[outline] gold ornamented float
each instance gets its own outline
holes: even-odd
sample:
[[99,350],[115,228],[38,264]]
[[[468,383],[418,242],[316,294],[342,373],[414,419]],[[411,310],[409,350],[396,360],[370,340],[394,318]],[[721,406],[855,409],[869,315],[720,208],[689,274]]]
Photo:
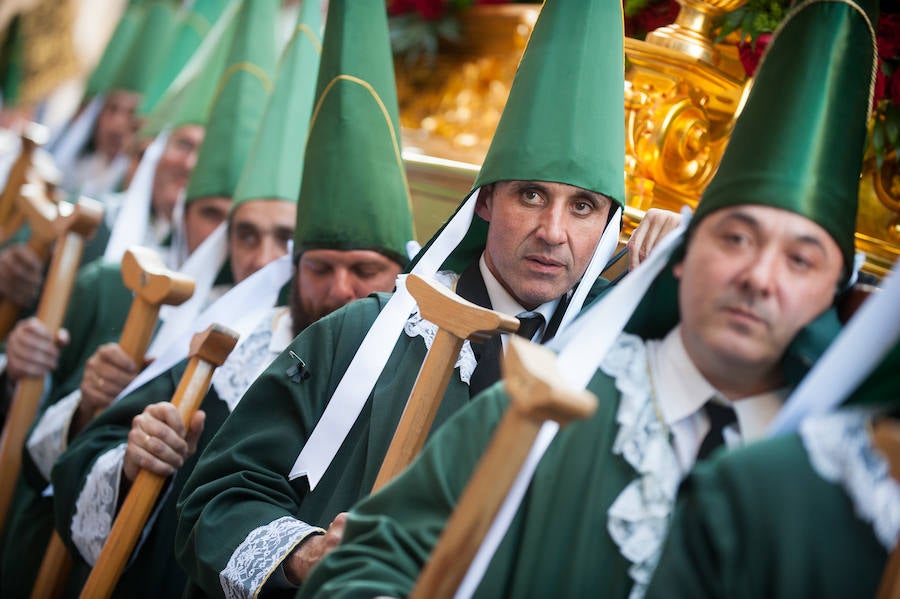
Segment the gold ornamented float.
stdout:
[[[716,17],[739,8],[747,0],[677,0],[681,8],[674,23],[650,32],[645,40],[625,39],[626,67],[625,96],[627,209],[624,235],[628,235],[649,207],[677,210],[684,205],[694,206],[716,170],[735,121],[753,81],[746,76],[734,43],[714,44],[711,32]],[[460,42],[443,45],[435,57],[411,62],[399,56],[396,64],[406,162],[415,211],[417,238],[428,239],[471,187],[505,103],[517,65],[540,10],[540,5],[507,4],[473,7],[460,14]],[[860,211],[857,226],[857,248],[867,254],[864,270],[881,278],[900,255],[900,163],[888,155],[879,169],[874,158],[867,160],[860,186]]]

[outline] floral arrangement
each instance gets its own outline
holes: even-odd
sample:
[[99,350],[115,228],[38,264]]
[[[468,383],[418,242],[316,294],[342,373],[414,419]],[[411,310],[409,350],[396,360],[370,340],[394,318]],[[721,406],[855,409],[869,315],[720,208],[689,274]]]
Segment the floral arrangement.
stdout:
[[890,155],[896,161],[896,149],[900,140],[900,13],[881,12],[877,28],[877,49],[879,57],[879,64],[877,69],[873,103],[873,125],[871,135],[871,145],[879,168],[881,168],[884,158]]

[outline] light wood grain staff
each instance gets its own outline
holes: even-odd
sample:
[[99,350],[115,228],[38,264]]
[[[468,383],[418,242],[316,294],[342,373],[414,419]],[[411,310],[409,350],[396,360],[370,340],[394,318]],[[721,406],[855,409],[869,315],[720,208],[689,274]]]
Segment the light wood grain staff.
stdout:
[[[60,223],[61,234],[56,244],[51,265],[37,311],[37,316],[51,335],[55,337],[63,321],[86,239],[94,233],[102,218],[102,206],[96,201],[82,197],[67,216]],[[20,471],[22,445],[37,411],[40,399],[44,391],[44,377],[27,377],[18,382],[0,441],[0,537],[3,530],[16,481]],[[60,210],[65,214],[68,204],[60,203]]]
[[[142,469],[138,474],[128,493],[95,565],[80,595],[84,599],[109,599],[131,555],[167,478]],[[238,334],[221,325],[212,325],[205,331],[196,335],[191,343],[190,360],[172,399],[187,430],[191,419],[205,396],[215,368],[223,363],[237,342]]]
[[[882,455],[887,458],[890,476],[900,483],[900,422],[893,419],[885,419],[875,424],[873,431],[873,443]],[[900,599],[900,538],[890,555],[883,574],[876,599]]]
[[[158,254],[151,249],[135,246],[125,252],[121,265],[123,283],[135,294],[119,340],[119,345],[136,365],[142,365],[157,322],[159,311],[162,305],[178,305],[190,298],[194,290],[194,281],[188,276],[166,269]],[[73,564],[72,559],[58,533],[53,531],[31,593],[31,599],[53,599],[61,596]]]
[[37,155],[37,149],[46,142],[49,133],[46,127],[32,122],[21,135],[21,147],[20,152],[9,171],[4,188],[0,194],[0,243],[7,241],[20,227],[23,223],[25,218],[19,207],[17,199],[23,186],[27,183],[30,177],[39,177],[43,175],[55,180],[58,175],[53,172],[55,168],[45,164],[46,160],[39,159]]
[[[30,226],[30,234],[27,245],[43,264],[49,259],[53,243],[59,235],[59,228],[58,221],[64,217],[59,213],[58,206],[46,196],[42,187],[34,184],[24,184],[16,200],[20,207],[20,211]],[[4,298],[0,300],[0,341],[4,340],[18,319],[21,307],[11,300]]]
[[547,420],[555,420],[562,426],[575,419],[586,419],[596,410],[597,399],[590,391],[569,389],[564,385],[556,367],[556,356],[548,349],[520,338],[511,337],[503,360],[504,384],[510,399],[510,403],[443,531],[411,594],[410,599],[440,599],[453,597],[492,522],[521,468],[543,423]]
[[465,300],[438,283],[410,274],[406,280],[407,289],[416,300],[422,317],[438,326],[435,338],[425,358],[373,487],[373,492],[377,491],[410,464],[421,450],[429,432],[465,340],[484,342],[500,332],[515,333],[520,324],[516,318],[478,306]]

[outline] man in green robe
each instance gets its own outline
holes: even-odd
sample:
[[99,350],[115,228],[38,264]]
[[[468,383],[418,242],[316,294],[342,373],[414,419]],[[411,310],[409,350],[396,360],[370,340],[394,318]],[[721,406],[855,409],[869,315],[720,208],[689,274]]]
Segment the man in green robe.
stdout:
[[[874,438],[881,426],[897,431],[897,408],[900,403],[900,345],[895,341],[892,350],[837,411],[805,417],[796,429],[735,451],[721,454],[695,468],[681,485],[670,531],[648,591],[648,597],[678,598],[683,597],[819,597],[824,598],[875,597],[890,553],[896,551],[900,528],[900,483],[896,469],[896,444],[890,463]],[[876,312],[857,313],[827,357],[841,368],[825,368],[824,359],[804,384],[811,384],[818,373],[819,388],[806,394],[820,401],[841,398],[839,390],[849,371],[860,372],[878,359],[877,350],[884,337],[899,330],[882,319],[893,314],[900,299],[900,279],[895,271],[876,299],[886,307],[878,317],[870,318]],[[861,320],[868,319],[866,334],[841,346]]]
[[[799,347],[816,326],[836,325],[830,305],[852,269],[857,187],[865,136],[874,45],[865,14],[849,6],[827,2],[804,3],[772,43],[715,178],[703,196],[682,247],[648,293],[631,293],[653,263],[646,262],[576,321],[575,332],[561,343],[560,368],[599,397],[598,410],[589,418],[542,437],[533,470],[525,470],[520,493],[513,493],[463,585],[463,594],[484,597],[608,596],[641,597],[664,540],[679,480],[692,464],[718,445],[731,445],[762,436],[789,388],[823,349],[822,343]],[[356,505],[348,516],[342,544],[319,564],[301,590],[301,597],[360,597],[408,595],[509,402],[503,386],[497,384],[437,432],[416,463],[390,485]],[[608,331],[629,318],[631,309],[622,314],[623,298],[644,302],[624,332],[603,349]],[[784,93],[783,83],[799,73],[804,73],[803,85]],[[585,15],[572,13],[566,35]],[[677,303],[673,298],[671,275],[677,279]],[[856,42],[837,47],[837,39]]]
[[[116,591],[125,596],[136,591],[167,597],[179,593],[186,577],[174,562],[172,546],[176,522],[175,501],[196,460],[195,451],[204,448],[259,372],[269,364],[307,323],[335,307],[377,291],[390,291],[405,262],[387,256],[400,256],[412,234],[408,197],[393,195],[393,177],[387,179],[386,193],[379,192],[379,184],[364,171],[347,173],[344,180],[325,179],[313,186],[316,170],[305,180],[318,194],[301,194],[300,205],[329,198],[320,209],[299,211],[295,247],[302,248],[295,258],[298,263],[291,285],[290,311],[283,306],[265,310],[218,371],[186,438],[172,405],[160,399],[171,397],[187,363],[182,362],[121,399],[84,432],[60,458],[53,472],[58,528],[78,557],[79,576],[96,560],[126,488],[140,467],[172,479],[145,531],[142,542]],[[319,3],[308,1],[303,6],[297,33],[282,60],[279,78],[242,185],[265,197],[280,196],[296,198],[300,191],[301,176],[296,164],[304,162],[304,148],[293,141],[306,137],[308,120],[300,117],[311,113],[320,43],[315,33],[320,30],[321,10]],[[327,148],[352,145],[360,134],[372,134],[362,124],[327,135]],[[361,239],[342,225],[353,211],[364,211],[369,217],[366,239]],[[244,309],[220,309],[227,318],[245,321]],[[245,309],[257,310],[258,294],[250,291]],[[345,179],[355,179],[354,192],[365,190],[366,194],[348,192]],[[307,150],[315,153],[322,138],[313,137]],[[399,216],[408,226],[399,234],[394,223]],[[330,152],[331,157],[341,163],[344,152]],[[228,296],[219,303],[233,304]]]
[[[289,596],[311,568],[340,539],[341,513],[369,492],[418,371],[435,334],[435,326],[423,319],[403,285],[392,295],[377,294],[338,310],[305,329],[258,379],[202,455],[182,494],[176,552],[200,595],[252,596],[260,591]],[[549,338],[577,313],[618,241],[623,190],[622,35],[585,36],[552,53],[541,43],[540,23],[519,70],[505,111],[472,195],[413,262],[412,273],[438,278],[468,300],[512,314],[535,311],[544,318],[534,338]],[[400,159],[395,97],[383,2],[331,0],[317,103],[309,139],[330,133],[324,123],[340,124],[338,106],[353,103],[357,117],[371,119],[370,129],[391,131],[394,143],[373,153],[382,161],[364,168],[396,173],[395,195],[404,197],[406,188]],[[489,384],[498,374],[490,372],[489,349],[465,344],[437,414],[435,427],[470,400],[470,383]],[[596,65],[599,59],[607,69],[585,68],[578,95],[569,93],[572,71],[562,65]],[[620,8],[610,3],[591,17],[595,30],[611,14],[620,15]],[[309,450],[315,475],[292,468],[299,450],[301,467]],[[346,163],[363,169],[360,148],[345,157]],[[345,173],[322,166],[320,174],[339,180]],[[357,235],[365,235],[365,222],[351,222]],[[379,75],[365,64],[383,60]],[[393,118],[387,121],[381,107],[390,106]],[[364,139],[358,145],[368,151],[370,142]],[[338,432],[324,424],[336,420]],[[308,193],[306,176],[301,189]]]
[[[285,254],[296,217],[295,198],[246,197],[231,208],[241,173],[261,120],[276,64],[275,45],[258,41],[272,39],[269,30],[274,31],[277,2],[244,2],[228,55],[228,64],[244,65],[221,78],[220,92],[210,112],[210,122],[187,192],[184,227],[186,242],[193,255],[183,271],[192,275],[197,283],[192,299],[167,313],[155,335],[147,354],[156,357],[200,311],[267,262]],[[14,596],[28,593],[52,527],[52,499],[41,495],[47,486],[54,461],[92,417],[106,407],[141,370],[117,345],[133,295],[123,284],[120,264],[97,262],[87,266],[77,278],[64,324],[67,342],[59,349],[36,319],[21,321],[9,338],[7,376],[14,379],[24,373],[51,373],[50,395],[29,436],[23,456],[23,470],[4,541],[6,548],[28,546],[26,551],[5,551],[0,594]],[[261,243],[254,243],[254,230]]]

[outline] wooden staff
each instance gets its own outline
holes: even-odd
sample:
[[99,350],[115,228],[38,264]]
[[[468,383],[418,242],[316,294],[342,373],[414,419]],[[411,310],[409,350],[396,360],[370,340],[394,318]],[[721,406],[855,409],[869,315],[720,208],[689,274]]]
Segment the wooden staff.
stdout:
[[[887,458],[890,476],[900,483],[900,422],[892,419],[885,419],[876,423],[873,433],[873,443],[882,455]],[[900,539],[891,553],[883,574],[876,599],[900,599]]]
[[476,469],[461,496],[411,594],[410,599],[436,599],[453,597],[492,522],[521,468],[543,423],[552,418],[563,426],[571,420],[587,418],[596,410],[597,399],[590,391],[569,389],[563,385],[556,367],[556,356],[549,349],[514,336],[509,342],[503,362],[505,387],[510,397],[510,403]]
[[465,339],[482,342],[501,332],[514,333],[520,325],[516,318],[483,308],[461,298],[443,286],[410,274],[406,280],[406,287],[416,300],[422,317],[438,326],[435,338],[425,358],[373,487],[373,492],[377,491],[409,465],[421,450],[429,432]]
[[17,198],[23,185],[24,185],[35,160],[35,150],[47,140],[48,130],[39,124],[33,123],[21,134],[21,146],[20,153],[9,171],[5,186],[0,194],[0,243],[5,242],[22,224],[24,217],[18,209]]
[[[60,224],[63,231],[56,245],[51,265],[36,315],[53,337],[57,334],[64,317],[86,238],[94,233],[102,218],[102,206],[96,201],[82,197]],[[44,377],[27,377],[18,382],[0,441],[0,537],[3,530],[14,487],[19,475],[22,445],[37,411],[39,402],[44,390]],[[61,204],[60,209],[64,214],[68,211],[67,204]]]
[[[124,285],[135,294],[119,340],[119,345],[135,364],[141,365],[153,334],[161,305],[178,305],[190,298],[194,290],[194,281],[185,275],[166,269],[157,253],[147,248],[135,246],[125,252],[121,265]],[[58,534],[54,529],[31,593],[31,599],[50,599],[60,597],[72,567],[72,558]]]
[[[133,483],[121,508],[99,557],[80,595],[84,599],[109,599],[122,573],[161,491],[166,478],[142,469]],[[194,336],[191,346],[190,360],[172,399],[180,414],[186,430],[207,391],[215,368],[223,363],[237,342],[238,334],[220,325],[212,325],[205,331]]]
[[[53,242],[59,235],[59,229],[58,222],[62,217],[59,212],[57,205],[44,195],[42,187],[31,184],[24,184],[17,200],[20,206],[20,210],[24,215],[30,226],[31,232],[27,245],[32,251],[43,263],[49,258]],[[4,340],[18,319],[20,306],[6,298],[0,300],[0,341]]]

